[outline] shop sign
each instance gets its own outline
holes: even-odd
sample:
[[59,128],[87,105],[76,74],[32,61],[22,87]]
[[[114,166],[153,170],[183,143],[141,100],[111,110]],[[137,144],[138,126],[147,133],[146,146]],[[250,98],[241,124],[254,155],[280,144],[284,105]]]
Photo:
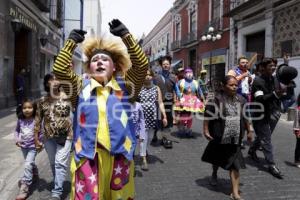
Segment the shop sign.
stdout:
[[[214,56],[210,58],[209,57],[207,58],[202,59],[202,66],[213,64],[225,63],[225,55],[221,55],[217,56]],[[210,60],[211,58],[211,62]]]
[[11,5],[10,9],[9,10],[9,15],[13,17],[14,19],[18,19],[20,22],[21,23],[27,27],[28,28],[36,32],[37,30],[37,25],[35,24],[33,19],[28,16],[18,7],[14,5]]

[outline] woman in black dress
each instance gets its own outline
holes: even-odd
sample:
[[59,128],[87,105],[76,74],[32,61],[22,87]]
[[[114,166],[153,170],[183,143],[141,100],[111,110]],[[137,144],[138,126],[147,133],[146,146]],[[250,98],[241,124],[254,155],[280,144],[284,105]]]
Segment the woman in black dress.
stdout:
[[[229,170],[232,186],[231,199],[238,200],[242,200],[239,191],[239,169],[245,168],[245,165],[241,151],[241,140],[246,127],[248,133],[251,134],[249,124],[245,118],[244,106],[245,102],[244,98],[236,94],[238,83],[236,78],[232,76],[225,76],[222,82],[222,90],[215,94],[213,98],[209,99],[205,109],[204,118],[204,135],[209,141],[209,142],[202,156],[202,161],[210,163],[214,166],[214,171],[219,166],[226,170]],[[247,138],[251,137],[250,134]]]

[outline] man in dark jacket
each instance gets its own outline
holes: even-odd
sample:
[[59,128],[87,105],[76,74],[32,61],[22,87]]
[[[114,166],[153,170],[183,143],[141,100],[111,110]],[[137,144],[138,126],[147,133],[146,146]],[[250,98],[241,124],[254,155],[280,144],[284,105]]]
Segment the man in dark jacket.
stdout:
[[262,74],[256,77],[253,83],[252,88],[252,94],[253,100],[256,105],[252,105],[253,110],[252,115],[253,126],[257,137],[250,148],[248,154],[254,161],[259,162],[259,160],[256,154],[256,150],[261,146],[267,163],[269,172],[274,176],[280,179],[283,178],[281,173],[276,166],[274,161],[273,150],[271,139],[272,134],[280,117],[280,98],[284,92],[283,90],[279,90],[275,89],[274,77],[272,75],[272,68],[274,65],[272,59],[266,58],[262,62]]
[[162,68],[162,72],[161,74],[157,74],[154,78],[154,84],[155,84],[160,88],[162,95],[162,100],[163,100],[166,113],[167,117],[168,124],[164,129],[162,125],[161,124],[162,132],[162,144],[163,144],[165,148],[172,148],[172,143],[168,138],[171,131],[170,129],[172,128],[173,124],[173,112],[174,96],[176,80],[176,76],[170,73],[171,63],[172,59],[170,56],[166,56],[162,58],[161,58],[159,62],[159,63]]

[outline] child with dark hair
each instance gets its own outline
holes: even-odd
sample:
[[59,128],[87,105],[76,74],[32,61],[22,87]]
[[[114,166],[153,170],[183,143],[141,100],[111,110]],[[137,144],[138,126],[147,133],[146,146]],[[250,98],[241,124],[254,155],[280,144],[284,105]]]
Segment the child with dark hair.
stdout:
[[297,98],[297,106],[295,115],[294,126],[293,126],[295,137],[296,135],[296,142],[295,153],[294,157],[295,165],[296,167],[300,168],[300,93]]
[[148,167],[146,158],[147,142],[145,145],[146,136],[145,119],[143,110],[142,106],[139,102],[135,102],[134,104],[133,102],[132,112],[132,116],[134,127],[135,134],[138,141],[140,147],[139,150],[139,154],[142,159],[143,163],[141,167],[142,170],[148,170]]
[[32,184],[33,176],[38,174],[37,168],[35,164],[35,159],[37,152],[35,148],[34,139],[34,127],[35,123],[34,119],[36,110],[36,106],[34,102],[29,99],[25,99],[21,105],[21,111],[19,119],[18,118],[15,134],[16,145],[21,148],[25,161],[24,172],[22,177],[19,183],[20,190],[16,200],[22,200],[27,198],[29,190],[29,186]]

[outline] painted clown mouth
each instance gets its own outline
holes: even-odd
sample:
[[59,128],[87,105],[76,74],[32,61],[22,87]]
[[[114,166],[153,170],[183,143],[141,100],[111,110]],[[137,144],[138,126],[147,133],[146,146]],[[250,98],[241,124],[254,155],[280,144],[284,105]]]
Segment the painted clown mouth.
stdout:
[[106,68],[102,67],[99,67],[99,69],[98,67],[96,71],[101,73],[106,71]]

